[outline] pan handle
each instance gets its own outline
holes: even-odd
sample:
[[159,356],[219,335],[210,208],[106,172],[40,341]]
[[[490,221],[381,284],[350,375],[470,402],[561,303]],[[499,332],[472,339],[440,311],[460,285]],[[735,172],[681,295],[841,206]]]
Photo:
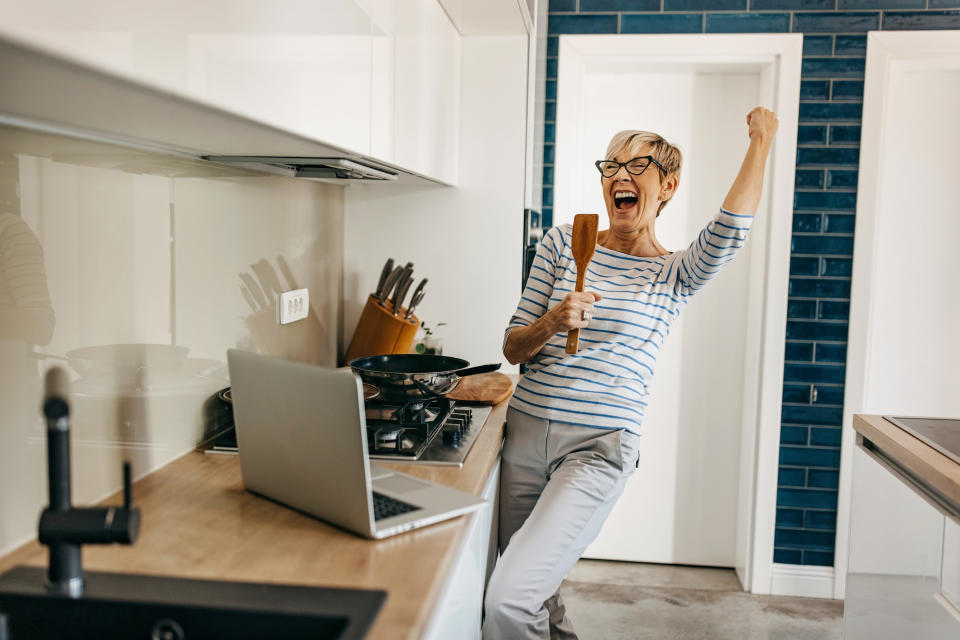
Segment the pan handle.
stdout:
[[495,363],[497,364],[478,365],[480,366],[470,367],[455,371],[456,375],[460,377],[463,377],[496,371],[501,368],[501,363]]

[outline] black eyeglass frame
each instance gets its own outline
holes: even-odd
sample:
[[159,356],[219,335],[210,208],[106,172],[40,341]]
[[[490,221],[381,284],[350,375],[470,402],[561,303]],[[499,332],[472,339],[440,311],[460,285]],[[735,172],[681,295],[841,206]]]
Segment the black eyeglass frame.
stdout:
[[[665,176],[667,172],[661,164],[650,155],[634,157],[626,162],[618,162],[614,160],[596,160],[595,165],[603,178],[611,178],[617,175],[621,168],[625,168],[628,173],[638,176],[642,175],[652,162]],[[648,160],[648,164],[638,173],[631,171],[628,165],[638,160],[644,159]],[[616,170],[607,177],[601,167],[601,163],[611,163],[619,165]]]

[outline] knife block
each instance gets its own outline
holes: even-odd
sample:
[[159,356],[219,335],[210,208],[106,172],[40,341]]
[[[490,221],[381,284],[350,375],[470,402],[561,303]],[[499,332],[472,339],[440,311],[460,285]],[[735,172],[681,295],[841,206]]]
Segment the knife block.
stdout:
[[357,358],[368,356],[409,352],[420,323],[419,319],[415,314],[405,321],[402,317],[407,309],[401,306],[400,315],[394,315],[390,304],[381,305],[376,297],[370,295],[366,303],[345,356],[345,365]]

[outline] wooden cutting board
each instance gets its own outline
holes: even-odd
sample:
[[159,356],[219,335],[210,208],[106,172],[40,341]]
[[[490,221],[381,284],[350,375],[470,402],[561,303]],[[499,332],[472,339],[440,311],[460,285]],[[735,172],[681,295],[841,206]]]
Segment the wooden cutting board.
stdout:
[[496,405],[508,398],[513,389],[513,382],[507,375],[497,372],[492,372],[463,378],[455,390],[447,394],[449,398],[456,401],[485,405]]

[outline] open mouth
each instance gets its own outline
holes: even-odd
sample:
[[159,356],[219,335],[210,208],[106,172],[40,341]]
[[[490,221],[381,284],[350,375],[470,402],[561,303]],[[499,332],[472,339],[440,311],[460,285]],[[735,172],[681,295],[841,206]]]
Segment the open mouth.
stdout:
[[626,210],[633,207],[638,202],[638,197],[636,193],[628,190],[618,190],[614,192],[614,202],[617,210]]

